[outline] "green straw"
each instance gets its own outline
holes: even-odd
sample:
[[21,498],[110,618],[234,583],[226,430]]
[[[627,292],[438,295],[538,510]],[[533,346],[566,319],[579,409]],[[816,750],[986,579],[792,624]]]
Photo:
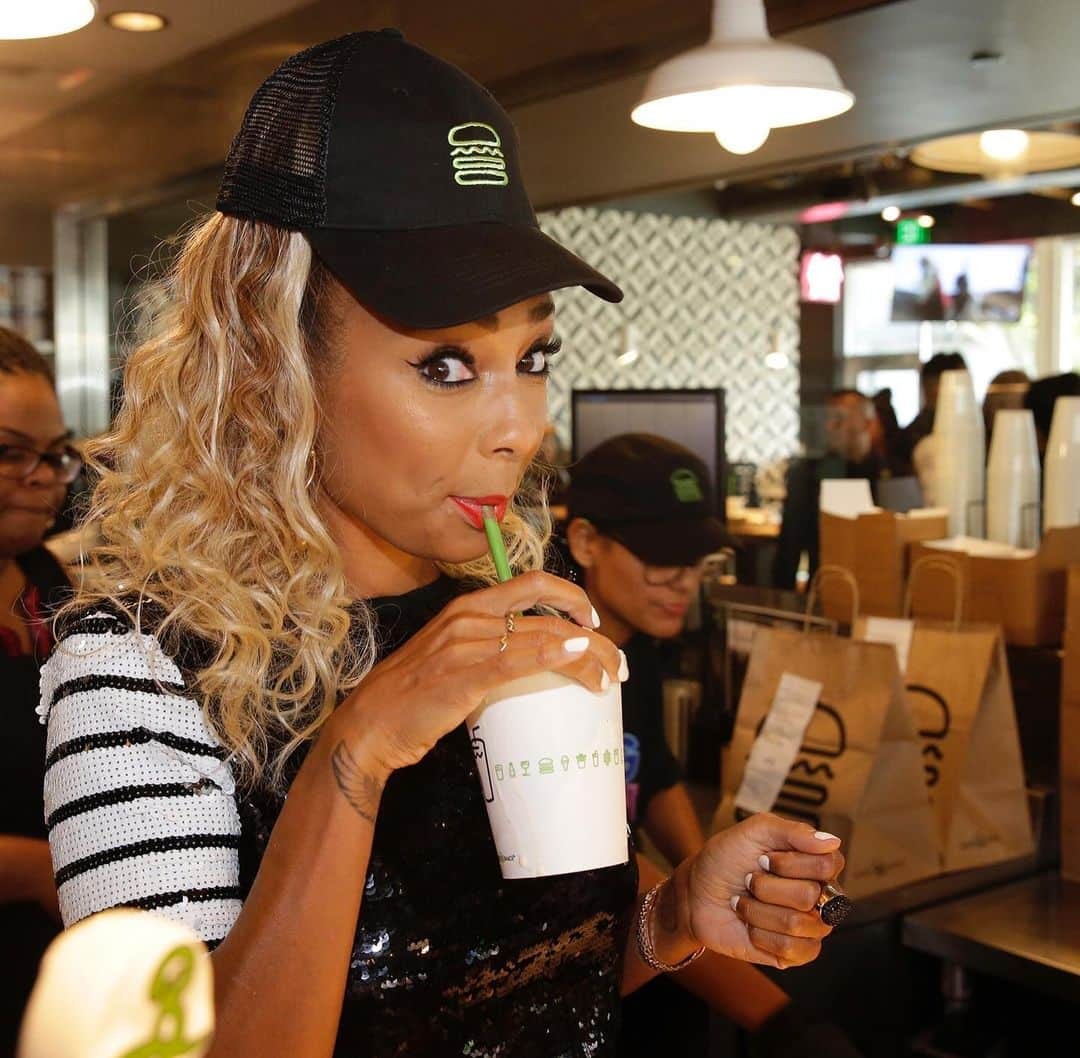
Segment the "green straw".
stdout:
[[508,581],[513,576],[508,560],[500,527],[491,506],[483,505],[482,510],[484,527],[488,542],[491,556],[500,582]]

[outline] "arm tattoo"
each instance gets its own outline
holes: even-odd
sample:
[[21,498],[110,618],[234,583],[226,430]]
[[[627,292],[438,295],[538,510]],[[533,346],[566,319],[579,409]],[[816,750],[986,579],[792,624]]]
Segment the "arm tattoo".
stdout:
[[349,804],[362,818],[374,824],[384,784],[371,775],[361,770],[350,753],[344,741],[339,741],[332,752],[331,767],[338,787]]
[[666,932],[674,934],[678,928],[678,909],[674,878],[669,878],[666,884],[661,888],[656,905],[656,918],[660,925]]

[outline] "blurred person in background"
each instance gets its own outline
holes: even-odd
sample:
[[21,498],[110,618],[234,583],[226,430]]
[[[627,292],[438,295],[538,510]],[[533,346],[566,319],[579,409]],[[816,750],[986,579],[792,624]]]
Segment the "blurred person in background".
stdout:
[[997,374],[990,382],[982,406],[987,450],[991,442],[994,417],[999,410],[1016,410],[1024,408],[1024,399],[1030,385],[1030,379],[1023,370],[1005,370]]
[[902,476],[910,473],[910,469],[897,459],[897,453],[899,442],[900,428],[892,401],[892,389],[887,387],[874,394],[872,401],[875,412],[875,422],[872,429],[874,450],[887,468],[892,476]]
[[1052,423],[1055,403],[1059,397],[1080,395],[1080,375],[1075,372],[1067,372],[1062,374],[1047,377],[1033,381],[1024,396],[1024,407],[1032,411],[1035,423],[1040,459],[1044,457]]
[[51,615],[62,601],[69,584],[61,567],[41,543],[63,504],[69,485],[83,465],[63,421],[50,367],[33,346],[16,332],[0,327],[0,678],[3,682],[4,720],[0,754],[0,933],[4,955],[3,984],[0,988],[0,1055],[14,1055],[19,1023],[44,950],[59,930],[59,913],[44,819],[42,792],[45,754],[45,732],[38,720],[39,666],[52,647]]
[[[683,633],[687,613],[699,594],[705,558],[728,544],[728,536],[717,517],[707,466],[693,452],[665,438],[647,434],[622,434],[599,444],[572,467],[566,540],[574,571],[600,616],[599,631],[624,651],[630,673],[622,688],[627,816],[639,844],[642,831],[668,863],[676,864],[701,850],[706,838],[684,781],[683,773],[665,738],[663,727],[664,660],[660,646]],[[857,1053],[839,1031],[791,1004],[790,997],[762,971],[747,963],[711,953],[668,980],[658,979],[624,1001],[619,1058],[706,1056],[709,1044],[708,1005],[748,1033],[753,1055],[795,1058],[853,1058]],[[669,1030],[673,1020],[679,1024],[678,1043]]]
[[921,368],[920,375],[921,409],[914,419],[903,428],[898,435],[895,456],[898,462],[910,468],[914,466],[914,450],[919,441],[931,434],[933,427],[941,375],[948,370],[967,370],[966,362],[960,353],[935,353]]
[[822,480],[842,478],[870,480],[872,488],[887,471],[885,463],[875,450],[873,444],[876,414],[872,401],[856,390],[844,389],[833,393],[829,398],[826,410],[825,427],[828,449],[824,456],[793,461],[787,475],[787,492],[784,502],[781,528],[773,565],[772,582],[774,587],[793,589],[803,554],[808,556],[810,577],[817,570],[819,554],[819,525],[820,488]]

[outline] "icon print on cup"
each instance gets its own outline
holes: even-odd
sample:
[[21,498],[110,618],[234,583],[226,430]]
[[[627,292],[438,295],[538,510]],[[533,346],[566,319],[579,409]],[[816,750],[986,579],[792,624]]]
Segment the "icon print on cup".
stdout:
[[[575,759],[579,770],[601,767],[621,766],[623,754],[622,747],[594,749],[590,752],[580,752],[573,756],[564,752],[557,758],[553,756],[540,757],[536,761],[525,759],[493,764],[488,760],[483,739],[473,735],[474,754],[482,770],[482,781],[486,801],[494,798],[494,788],[490,781],[491,769],[494,768],[495,781],[499,783],[509,779],[555,776],[561,773],[556,765],[557,760],[562,774],[570,773]],[[487,796],[490,787],[491,797]]]
[[494,802],[494,791],[489,764],[487,758],[485,741],[477,733],[478,727],[474,726],[471,740],[475,757],[477,761],[484,799],[489,803]]

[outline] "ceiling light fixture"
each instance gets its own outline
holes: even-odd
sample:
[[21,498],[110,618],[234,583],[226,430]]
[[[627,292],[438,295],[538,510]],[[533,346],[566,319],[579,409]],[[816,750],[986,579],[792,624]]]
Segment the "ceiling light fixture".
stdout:
[[881,216],[882,220],[888,223],[895,223],[901,216],[901,211],[899,207],[894,205],[890,205],[885,207],[881,212]]
[[979,138],[980,150],[989,157],[999,162],[1014,162],[1027,152],[1030,141],[1029,135],[1026,131],[1018,129],[995,129],[982,132]]
[[1072,195],[1070,201],[1072,205],[1080,207],[1080,190]]
[[165,29],[168,23],[165,17],[153,12],[134,10],[112,12],[105,18],[108,25],[115,29],[134,33],[155,32]]
[[929,214],[922,214],[917,218],[917,222],[920,227],[927,229],[933,228],[936,222],[934,217]]
[[1003,179],[1020,175],[1080,166],[1080,136],[1070,132],[1009,129],[993,129],[980,133],[970,133],[938,138],[918,145],[911,154],[911,160],[917,165],[937,171],[969,174],[976,173],[989,178]]
[[33,0],[33,2],[12,2],[0,4],[0,39],[11,40],[41,38],[62,35],[79,29],[91,22],[97,12],[94,0]]
[[776,41],[769,36],[763,0],[714,0],[711,37],[705,45],[677,55],[656,68],[648,79],[642,98],[630,115],[635,123],[649,128],[685,132],[711,132],[726,149],[739,154],[751,153],[765,143],[771,129],[814,122],[842,114],[853,106],[855,96],[845,88],[830,58],[809,49]]

